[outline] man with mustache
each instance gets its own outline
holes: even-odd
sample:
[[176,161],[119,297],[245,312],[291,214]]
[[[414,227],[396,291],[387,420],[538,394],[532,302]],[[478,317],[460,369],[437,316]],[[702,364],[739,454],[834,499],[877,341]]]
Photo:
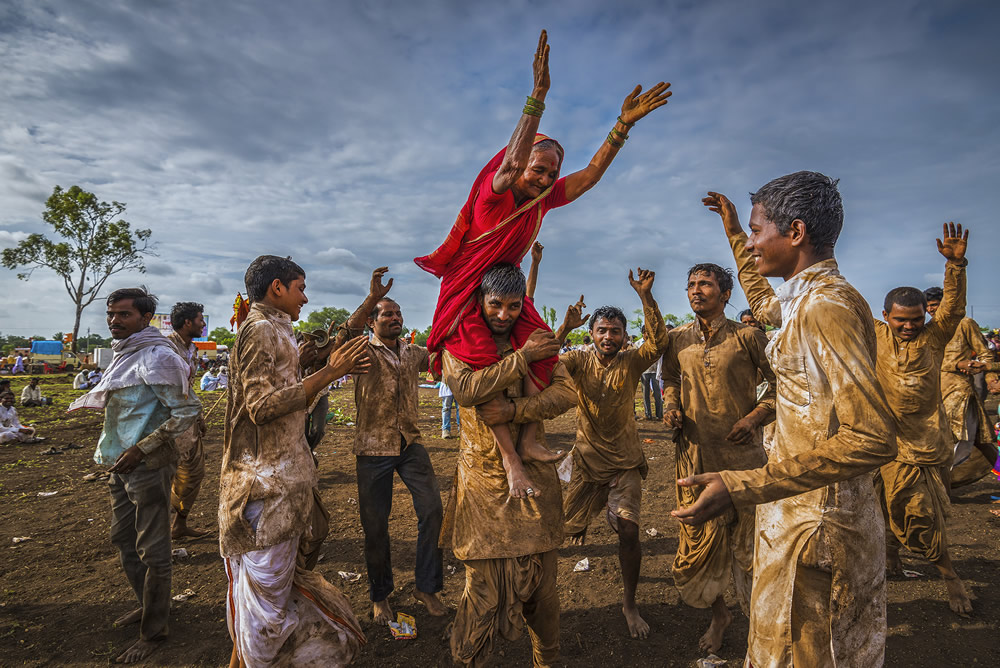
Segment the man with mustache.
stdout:
[[[764,350],[769,340],[760,328],[727,320],[725,310],[733,289],[732,272],[715,264],[705,263],[693,266],[688,272],[687,295],[696,319],[671,331],[663,365],[666,425],[676,430],[676,478],[681,479],[704,472],[758,468],[766,463],[761,425],[774,417],[775,379]],[[723,597],[732,576],[737,597],[744,612],[749,613],[753,555],[754,507],[735,509],[700,526],[680,525],[678,550],[671,569],[682,600],[693,608],[712,608],[712,622],[700,641],[701,650],[717,653],[732,619]],[[699,489],[677,485],[678,507],[690,506],[697,500]],[[767,390],[758,398],[758,376],[767,381]]]
[[[757,668],[784,666],[883,665],[886,633],[885,541],[884,523],[870,473],[896,456],[895,424],[875,371],[876,335],[868,302],[841,276],[833,250],[843,225],[843,204],[834,179],[815,172],[798,172],[774,179],[751,196],[750,238],[743,232],[735,207],[725,196],[710,191],[702,203],[721,216],[739,271],[739,279],[757,321],[781,328],[768,347],[768,359],[776,378],[776,432],[768,463],[761,468],[698,474],[679,480],[677,485],[703,488],[694,505],[671,512],[683,523],[698,526],[730,509],[756,506],[754,569],[747,661]],[[765,276],[781,276],[786,282],[775,291]]]
[[[609,525],[618,533],[623,586],[623,611],[631,637],[645,639],[650,628],[640,615],[635,599],[641,560],[639,521],[642,487],[648,468],[635,425],[634,396],[640,377],[666,351],[668,340],[665,324],[651,291],[655,273],[639,268],[637,279],[629,270],[629,282],[642,302],[647,336],[639,346],[624,349],[626,318],[618,307],[605,306],[595,310],[590,326],[595,345],[588,349],[571,351],[559,357],[577,385],[577,434],[573,455],[573,469],[565,499],[566,531],[572,543],[582,546],[591,519],[604,509]],[[584,305],[582,300],[569,308],[557,335],[560,340],[588,319],[580,314]]]
[[953,569],[947,547],[946,520],[953,448],[953,439],[941,392],[941,372],[945,349],[964,317],[966,301],[966,258],[968,230],[962,231],[962,225],[944,224],[943,239],[937,240],[938,250],[946,259],[943,298],[931,322],[926,322],[926,299],[922,291],[911,286],[892,289],[885,298],[883,316],[886,320],[875,323],[878,340],[878,375],[897,422],[898,453],[894,461],[882,466],[876,480],[889,528],[886,566],[891,573],[902,571],[898,551],[901,543],[910,551],[935,563],[946,585],[951,610],[964,616],[972,611],[972,605],[961,580]]
[[388,597],[394,587],[390,552],[389,517],[391,511],[394,474],[398,475],[410,492],[418,520],[414,597],[425,605],[430,615],[441,616],[448,611],[436,594],[443,588],[442,552],[438,544],[443,512],[438,482],[418,427],[419,375],[429,367],[428,350],[424,347],[407,343],[403,335],[403,318],[399,304],[386,295],[391,284],[381,287],[381,278],[387,270],[384,266],[373,273],[371,294],[378,298],[366,322],[372,333],[368,343],[369,372],[355,378],[355,397],[357,420],[353,449],[356,459],[359,510],[365,537],[365,555],[374,620],[379,625],[394,620]]

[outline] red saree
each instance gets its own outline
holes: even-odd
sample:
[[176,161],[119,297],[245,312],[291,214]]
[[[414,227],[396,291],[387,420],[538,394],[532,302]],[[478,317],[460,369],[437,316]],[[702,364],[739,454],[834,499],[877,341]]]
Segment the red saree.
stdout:
[[[509,262],[518,265],[531,247],[541,226],[542,218],[548,210],[567,204],[564,179],[560,179],[535,199],[517,206],[511,190],[497,196],[492,190],[493,176],[501,164],[507,149],[502,149],[481,171],[445,242],[431,254],[414,260],[418,266],[443,280],[427,344],[430,353],[432,369],[439,374],[441,370],[440,350],[445,349],[477,370],[500,361],[492,334],[483,318],[476,294],[485,270],[499,262]],[[531,299],[525,298],[521,313],[512,330],[510,342],[518,350],[536,329],[551,330],[537,312]],[[558,356],[530,364],[531,379],[541,388],[548,384]],[[548,138],[537,134],[534,144]]]

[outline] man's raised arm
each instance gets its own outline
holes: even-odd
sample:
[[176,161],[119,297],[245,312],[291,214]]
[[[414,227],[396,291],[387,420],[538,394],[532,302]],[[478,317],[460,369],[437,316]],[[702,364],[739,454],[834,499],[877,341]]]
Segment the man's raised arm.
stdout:
[[637,352],[637,363],[644,371],[666,351],[669,339],[663,318],[651,291],[655,276],[655,272],[638,268],[638,278],[634,278],[632,270],[629,271],[629,282],[640,298],[643,307],[645,330],[646,334]]
[[928,326],[945,345],[952,338],[965,315],[966,307],[966,271],[967,261],[965,257],[969,233],[968,229],[963,232],[962,226],[951,222],[943,225],[943,239],[937,239],[938,250],[946,259],[942,301],[931,322]]
[[569,333],[573,330],[584,325],[591,315],[582,315],[582,311],[587,307],[584,301],[584,295],[581,295],[577,303],[569,306],[563,321],[555,334],[557,339],[564,344]]
[[[384,285],[381,280],[388,271],[388,267],[378,267],[373,271],[370,283],[370,291],[362,303],[351,315],[345,323],[339,326],[337,333],[333,340],[333,349],[338,348],[348,340],[364,333],[364,327],[376,304],[388,293],[392,286],[394,280],[390,278]],[[329,350],[323,350],[320,354],[329,354]]]
[[781,310],[773,289],[767,279],[760,274],[752,257],[746,249],[747,237],[741,226],[735,207],[725,195],[710,191],[702,201],[704,205],[721,217],[727,237],[730,243],[738,269],[738,278],[755,318],[760,322],[775,327],[781,327]]

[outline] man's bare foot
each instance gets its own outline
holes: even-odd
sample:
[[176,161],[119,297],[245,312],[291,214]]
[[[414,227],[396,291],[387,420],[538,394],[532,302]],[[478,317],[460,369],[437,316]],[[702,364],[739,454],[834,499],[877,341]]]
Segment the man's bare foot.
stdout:
[[436,594],[422,592],[418,590],[414,590],[413,595],[416,600],[424,604],[429,614],[433,616],[443,616],[447,614],[449,610],[440,600]]
[[171,530],[171,538],[175,540],[185,537],[196,538],[201,538],[210,534],[210,531],[201,531],[188,527],[186,523],[186,519],[177,514]]
[[117,619],[113,623],[113,627],[118,628],[137,623],[141,620],[143,609],[140,607],[125,614]]
[[373,621],[377,624],[386,624],[393,620],[393,613],[387,599],[378,602],[374,602],[372,611]]
[[526,473],[522,462],[515,456],[508,458],[504,458],[503,463],[508,483],[510,496],[514,498],[524,498],[528,496],[539,497],[538,491],[534,489],[531,482]]
[[531,440],[530,442],[522,444],[518,442],[517,451],[521,458],[522,462],[533,461],[537,461],[545,463],[553,463],[559,460],[563,457],[563,452],[559,451],[553,452],[536,440]]
[[164,641],[160,640],[144,640],[140,639],[123,653],[117,657],[116,662],[126,664],[136,663],[143,660],[152,654],[160,645]]
[[576,534],[571,534],[567,536],[568,544],[575,546],[582,546],[585,544],[586,534],[586,529]]
[[638,611],[637,607],[627,608],[623,606],[623,613],[626,619],[631,637],[639,639],[647,639],[649,631],[649,625],[643,620]]
[[714,654],[718,652],[722,645],[724,633],[732,621],[732,615],[727,608],[723,607],[724,615],[720,617],[713,606],[713,616],[711,624],[705,633],[700,639],[699,646],[701,650]]
[[893,551],[889,550],[886,554],[886,571],[888,575],[897,576],[902,574],[902,563],[900,559],[898,551]]
[[962,616],[968,616],[973,610],[970,596],[966,592],[963,582],[957,576],[953,578],[944,578],[949,598],[949,605],[952,611]]

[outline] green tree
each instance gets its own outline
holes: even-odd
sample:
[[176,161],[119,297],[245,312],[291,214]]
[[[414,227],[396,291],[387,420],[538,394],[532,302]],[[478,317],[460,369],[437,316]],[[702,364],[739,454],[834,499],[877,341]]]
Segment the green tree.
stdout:
[[307,332],[319,329],[328,329],[331,323],[338,325],[345,323],[351,315],[348,311],[342,308],[332,307],[326,307],[316,311],[312,311],[305,319],[298,321],[295,325],[295,330],[301,332]]
[[432,326],[428,325],[423,331],[418,332],[414,339],[414,344],[422,346],[426,346],[427,340],[430,334]]
[[143,255],[154,254],[150,229],[132,230],[130,224],[118,217],[125,211],[126,205],[115,201],[109,204],[98,200],[94,194],[74,186],[65,191],[57,185],[48,199],[42,217],[62,241],[53,241],[40,234],[33,234],[13,248],[4,249],[0,261],[9,270],[26,267],[27,271],[16,274],[20,280],[28,280],[36,267],[54,270],[63,279],[65,288],[75,306],[72,351],[76,352],[82,311],[95,300],[109,277],[122,271],[135,270],[144,273]]
[[216,327],[208,335],[208,340],[213,341],[220,345],[224,345],[228,348],[231,348],[235,339],[235,334],[229,330],[223,327]]
[[541,314],[543,321],[547,323],[554,330],[556,327],[556,309],[543,305]]
[[667,313],[663,315],[664,322],[675,327],[685,324],[694,320],[694,316],[693,313],[689,313],[681,317],[671,313]]

